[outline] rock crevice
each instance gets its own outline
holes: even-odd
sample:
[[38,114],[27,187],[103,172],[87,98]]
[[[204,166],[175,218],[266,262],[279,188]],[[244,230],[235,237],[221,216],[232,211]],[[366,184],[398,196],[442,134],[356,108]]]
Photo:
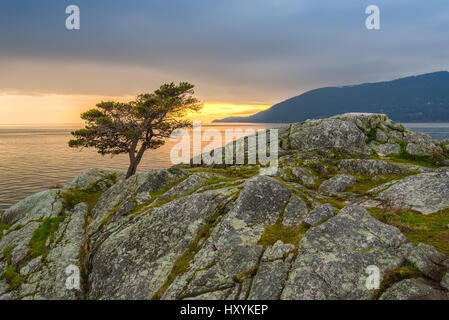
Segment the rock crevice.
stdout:
[[[350,113],[326,119],[310,120],[279,128],[279,169],[267,170],[258,164],[237,166],[181,165],[165,170],[150,170],[125,180],[122,172],[92,169],[81,174],[61,189],[49,190],[28,197],[6,211],[0,218],[0,299],[265,299],[448,299],[449,281],[449,201],[449,178],[447,144],[410,130],[392,121],[386,115]],[[378,272],[380,287],[373,286],[373,272]]]

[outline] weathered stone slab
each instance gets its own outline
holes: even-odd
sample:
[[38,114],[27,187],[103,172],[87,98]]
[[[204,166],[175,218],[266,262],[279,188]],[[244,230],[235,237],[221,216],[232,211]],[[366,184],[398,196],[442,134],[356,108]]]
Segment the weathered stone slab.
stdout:
[[424,214],[429,214],[449,207],[449,174],[446,172],[435,172],[431,173],[424,173],[413,176],[407,177],[394,184],[384,191],[377,195],[376,200],[386,201],[391,205],[398,207],[409,208],[420,212]]
[[334,208],[329,204],[323,204],[313,209],[304,220],[304,224],[310,226],[311,226],[315,225],[325,220],[334,216],[335,212]]
[[283,224],[287,226],[293,227],[298,225],[306,216],[308,212],[307,204],[299,197],[294,194],[289,201],[285,209],[284,213]]
[[357,180],[353,176],[344,174],[346,175],[338,175],[331,178],[323,182],[319,188],[319,192],[327,196],[334,196],[338,194],[339,193],[343,192],[355,184]]
[[310,229],[301,241],[298,256],[293,266],[281,297],[281,299],[370,299],[374,293],[374,289],[365,285],[369,274],[366,269],[371,266],[376,266],[381,274],[385,274],[386,271],[395,269],[403,263],[405,252],[399,248],[407,241],[397,228],[382,223],[371,217],[367,211],[361,207],[349,206],[341,210],[339,214],[317,227]]
[[394,284],[389,288],[386,291],[380,298],[380,300],[448,300],[447,294],[438,288],[427,280],[420,278],[415,279],[407,279]]

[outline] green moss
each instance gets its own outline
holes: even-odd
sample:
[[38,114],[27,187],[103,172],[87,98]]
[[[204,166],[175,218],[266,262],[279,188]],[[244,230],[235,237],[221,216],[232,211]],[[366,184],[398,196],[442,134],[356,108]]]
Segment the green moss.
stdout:
[[376,290],[373,296],[373,300],[378,300],[385,291],[394,284],[403,280],[408,279],[415,278],[421,275],[421,272],[415,267],[406,261],[402,266],[395,270],[388,272],[384,275],[381,283],[379,289]]
[[20,230],[25,226],[23,224],[19,224],[17,225],[16,225],[12,231],[16,231]]
[[292,195],[296,195],[302,199],[306,204],[309,210],[310,210],[314,207],[313,206],[307,194],[301,189],[295,187],[284,181],[282,178],[278,177],[271,177],[278,181],[293,192]]
[[[312,165],[308,165],[302,166],[302,167],[310,171],[315,181],[314,185],[309,185],[308,188],[316,191],[318,189],[322,182],[323,182],[334,175],[325,175],[321,174],[320,176],[318,169],[316,168],[316,164],[310,164]],[[285,176],[288,181],[296,182],[302,185],[301,179],[292,174],[292,169],[288,167],[284,167],[283,169]],[[329,168],[331,168],[327,165],[322,165]],[[280,178],[279,178],[279,180],[284,180]]]
[[444,144],[442,145],[443,149],[443,153],[445,157],[445,158],[449,158],[449,147],[448,149],[449,143]]
[[286,179],[286,180],[291,181],[298,181],[297,177],[295,177],[292,173],[292,171],[290,167],[286,166],[285,165],[282,169],[285,175]]
[[291,148],[290,140],[287,138],[285,138],[280,140],[280,148],[284,150],[287,150]]
[[13,249],[13,248],[8,246],[8,247],[5,248],[3,252],[3,256],[5,261],[8,265],[11,264],[11,253]]
[[15,266],[13,265],[9,265],[4,273],[3,272],[2,278],[6,280],[8,282],[9,286],[7,290],[8,292],[17,288],[22,284],[23,280],[22,276],[18,273]]
[[338,210],[342,209],[348,205],[337,199],[331,198],[327,198],[329,199],[318,199],[317,202],[321,203],[319,204],[324,204],[328,203],[332,205],[332,206]]
[[184,178],[182,178],[172,183],[168,184],[157,190],[153,192],[149,192],[149,194],[151,197],[151,198],[147,203],[146,205],[154,201],[169,190],[171,189],[186,179]]
[[153,192],[149,192],[149,194],[151,197],[151,198],[148,202],[150,203],[157,199],[158,198],[162,195],[180,182],[179,182],[165,186],[162,188]]
[[390,156],[390,158],[398,162],[409,163],[432,168],[436,168],[441,166],[441,160],[443,160],[443,155],[435,153],[433,156],[423,155],[413,155],[407,152],[406,149],[407,144],[403,142],[399,143],[401,150],[399,154]]
[[169,197],[151,205],[150,206],[150,207],[143,209],[146,210],[150,208],[155,208],[160,207],[174,200],[183,197],[181,196],[173,196]]
[[[180,196],[181,195],[175,195],[154,203],[156,199],[157,199],[178,184],[184,180],[179,181],[169,185],[155,192],[150,193],[152,198],[147,203],[137,206],[130,212],[127,214],[133,215],[134,217],[152,208],[156,208],[164,205],[176,199],[188,196],[198,189],[192,191],[188,194]],[[235,185],[234,184],[235,179],[231,179],[224,177],[217,176],[210,179],[204,186],[213,186],[220,183],[224,182],[228,183],[225,185],[221,185],[215,187],[217,188],[224,188],[227,186]],[[215,188],[211,187],[206,190],[212,190]]]
[[12,261],[11,253],[13,249],[12,247],[6,247],[3,252],[3,256],[6,263],[7,263],[7,267],[6,271],[2,274],[0,278],[4,279],[8,282],[9,286],[7,290],[8,291],[14,290],[15,289],[19,287],[23,281],[23,279],[21,275],[17,272],[16,267],[17,266],[12,265]]
[[[395,180],[399,180],[411,175],[412,174],[404,174],[400,175],[352,175],[358,180],[355,184],[346,191],[362,195],[368,191],[384,184],[391,181]],[[373,178],[376,177],[376,179]]]
[[225,188],[234,186],[235,187],[244,182],[240,181],[237,182],[233,180],[230,181],[232,182],[220,183],[208,186],[206,186],[200,191],[198,192],[200,193],[213,190],[223,189]]
[[434,246],[439,251],[449,255],[449,230],[447,226],[449,223],[449,209],[442,210],[442,211],[427,215],[423,215],[409,210],[403,210],[397,213],[388,211],[384,211],[380,209],[368,209],[372,216],[385,223],[395,226],[400,229],[403,234],[412,242],[416,244],[423,243]]
[[[146,203],[139,205],[135,207],[130,212],[126,213],[126,216],[131,215],[135,217],[141,214],[150,209],[159,207],[172,201],[177,198],[176,196],[172,196],[156,203],[152,203],[156,200],[156,198],[151,200]],[[104,219],[106,224],[114,215],[115,211],[114,212]]]
[[256,274],[258,270],[258,266],[256,266],[252,268],[243,273],[236,275],[233,280],[240,283],[244,281],[243,280],[254,277]]
[[208,180],[206,184],[207,185],[212,185],[221,183],[226,182],[231,182],[235,180],[233,179],[220,176],[214,176],[214,177]]
[[3,232],[4,230],[8,230],[10,226],[6,224],[0,223],[0,241],[3,237]]
[[377,129],[376,128],[372,128],[371,130],[366,133],[366,143],[368,144],[373,141],[376,141],[377,131]]
[[39,228],[35,230],[33,234],[29,244],[30,248],[29,252],[29,256],[31,259],[37,257],[41,255],[45,256],[48,252],[46,245],[47,239],[50,239],[50,242],[54,241],[54,236],[59,227],[59,224],[65,219],[65,215],[52,218],[45,218]]
[[159,300],[163,296],[165,292],[177,277],[187,272],[190,266],[190,262],[196,254],[201,248],[205,241],[211,234],[214,227],[217,223],[220,216],[224,213],[225,209],[225,205],[220,205],[217,209],[213,216],[201,227],[196,236],[190,243],[187,250],[179,257],[176,260],[174,264],[170,273],[162,286],[158,291],[151,299],[154,300]]
[[108,215],[103,218],[100,222],[100,224],[98,230],[101,230],[113,217],[117,208],[113,208],[109,213]]
[[102,193],[102,191],[84,190],[73,189],[66,192],[62,195],[63,199],[63,208],[69,210],[74,208],[77,204],[85,202],[88,205],[89,211],[92,210]]
[[[173,196],[158,202],[154,204],[154,201],[160,197],[168,191],[183,181],[184,181],[184,178],[172,183],[167,185],[160,189],[153,192],[149,192],[151,199],[145,203],[135,206],[133,210],[126,214],[128,215],[132,215],[135,217],[144,212],[152,208],[159,207],[181,196]],[[119,206],[119,204],[112,213],[111,218]]]
[[235,166],[231,166],[227,167],[224,169],[219,170],[223,175],[228,177],[243,178],[249,178],[255,176],[259,174],[259,167],[255,165],[237,165]]
[[91,186],[87,188],[81,189],[72,189],[63,193],[62,195],[63,199],[63,209],[71,209],[78,204],[83,202],[88,205],[88,210],[91,211],[104,191],[102,187],[103,183],[107,181],[113,184],[117,182],[117,176],[115,172],[106,176]]
[[184,170],[191,172],[202,172],[216,174],[221,175],[228,178],[249,178],[259,174],[259,166],[255,165],[240,165],[226,166],[224,165],[220,167],[198,167],[186,169]]
[[[319,222],[313,225],[312,226],[312,227],[316,227],[321,225],[328,221],[331,217],[326,217],[328,218],[325,218]],[[336,214],[340,213],[338,212],[340,211],[336,212]]]
[[272,245],[279,240],[286,244],[292,244],[296,247],[298,247],[300,241],[306,232],[308,228],[302,224],[295,227],[284,226],[281,222],[277,222],[276,224],[268,226],[264,231],[259,240],[257,244],[267,247]]

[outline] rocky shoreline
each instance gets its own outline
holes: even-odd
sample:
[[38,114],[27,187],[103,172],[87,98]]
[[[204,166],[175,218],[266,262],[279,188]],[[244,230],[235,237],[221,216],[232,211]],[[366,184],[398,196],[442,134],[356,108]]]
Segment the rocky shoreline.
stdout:
[[[279,299],[288,300],[311,299],[449,299],[449,141],[439,141],[423,134],[414,132],[380,114],[344,114],[327,119],[311,120],[279,128],[280,166],[268,176],[260,175],[260,165],[221,166],[181,165],[165,170],[151,170],[125,180],[122,172],[92,169],[81,174],[63,188],[44,191],[22,200],[0,216],[0,299]],[[80,290],[66,288],[68,265],[80,269]],[[369,285],[371,270],[377,271],[380,277],[378,285]]]

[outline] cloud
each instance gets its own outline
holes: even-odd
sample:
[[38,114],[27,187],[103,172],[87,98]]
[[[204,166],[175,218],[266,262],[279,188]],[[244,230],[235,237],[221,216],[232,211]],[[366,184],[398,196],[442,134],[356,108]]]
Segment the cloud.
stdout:
[[367,31],[364,26],[364,8],[373,1],[334,0],[312,1],[268,0],[219,0],[215,1],[193,0],[116,0],[76,1],[81,10],[81,31],[65,31],[65,9],[72,1],[3,0],[0,4],[0,71],[4,76],[0,77],[0,92],[27,94],[52,93],[64,94],[129,95],[152,90],[164,81],[189,81],[195,83],[201,98],[208,101],[225,101],[244,104],[271,104],[316,87],[392,79],[400,76],[449,69],[449,3],[445,0],[433,0],[431,6],[419,0],[398,0],[379,3],[381,11],[381,31]]

